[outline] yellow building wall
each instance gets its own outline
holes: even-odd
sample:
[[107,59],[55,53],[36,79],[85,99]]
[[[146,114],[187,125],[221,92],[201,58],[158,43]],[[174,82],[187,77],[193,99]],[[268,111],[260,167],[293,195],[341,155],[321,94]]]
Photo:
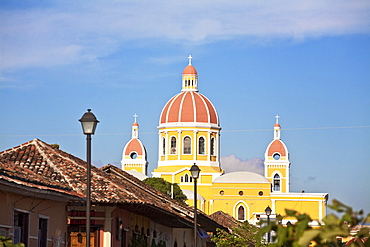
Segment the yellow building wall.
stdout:
[[275,210],[277,214],[285,215],[285,209],[288,209],[297,211],[302,214],[304,213],[309,215],[313,219],[319,219],[319,206],[320,202],[318,201],[305,201],[301,199],[297,198],[297,199],[291,201],[281,200],[276,201],[275,206]]
[[271,203],[270,196],[270,183],[252,183],[248,184],[228,183],[218,183],[212,185],[212,192],[211,196],[213,200],[213,206],[210,205],[212,213],[220,210],[225,212],[237,218],[237,209],[239,205],[244,205],[246,212],[246,219],[250,219],[254,217],[253,212],[263,212],[266,207]]

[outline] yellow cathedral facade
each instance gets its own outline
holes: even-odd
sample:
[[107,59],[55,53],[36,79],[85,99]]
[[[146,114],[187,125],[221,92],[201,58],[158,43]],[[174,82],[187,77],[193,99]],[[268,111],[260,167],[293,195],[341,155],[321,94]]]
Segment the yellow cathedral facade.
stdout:
[[[161,177],[169,182],[178,184],[188,198],[187,203],[192,206],[194,196],[193,192],[194,182],[189,171],[192,165],[196,164],[201,170],[197,183],[197,204],[199,209],[209,215],[220,210],[229,214],[239,221],[247,220],[254,225],[262,218],[266,218],[265,209],[269,206],[272,210],[271,216],[272,220],[278,215],[285,215],[285,209],[290,209],[309,214],[313,220],[321,220],[326,214],[327,193],[320,193],[290,192],[290,172],[289,153],[287,147],[281,139],[281,127],[279,123],[279,116],[276,116],[276,122],[273,128],[273,139],[267,147],[264,157],[264,175],[245,171],[227,173],[221,168],[220,159],[220,135],[221,127],[216,109],[209,99],[198,92],[198,73],[193,65],[191,56],[189,56],[189,63],[182,72],[182,91],[170,99],[163,108],[159,118],[158,135],[158,166],[152,173],[152,177]],[[122,169],[141,179],[145,178],[147,174],[147,157],[145,148],[139,139],[139,126],[136,120],[137,114],[132,128],[132,135],[131,139],[124,148],[121,161]],[[289,220],[293,223],[294,219],[285,219],[284,225]]]

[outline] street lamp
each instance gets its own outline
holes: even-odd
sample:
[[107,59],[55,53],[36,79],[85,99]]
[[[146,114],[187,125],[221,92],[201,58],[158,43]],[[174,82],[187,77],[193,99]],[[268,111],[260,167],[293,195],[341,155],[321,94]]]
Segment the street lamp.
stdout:
[[[268,206],[265,210],[265,211],[267,218],[267,222],[269,226],[270,220],[270,216],[272,211],[270,207]],[[270,242],[270,232],[269,230],[267,238],[269,244]]]
[[90,247],[90,215],[91,201],[90,197],[91,191],[90,193],[91,187],[91,137],[95,132],[96,127],[99,122],[93,113],[91,113],[91,109],[88,109],[88,112],[85,113],[79,121],[80,121],[82,126],[83,132],[87,137],[86,139],[87,141],[87,158],[86,156],[87,164],[87,187],[86,198],[87,196],[86,203],[86,247]]
[[199,177],[200,170],[198,166],[194,163],[194,164],[190,169],[191,175],[194,181],[194,247],[197,247],[197,180]]

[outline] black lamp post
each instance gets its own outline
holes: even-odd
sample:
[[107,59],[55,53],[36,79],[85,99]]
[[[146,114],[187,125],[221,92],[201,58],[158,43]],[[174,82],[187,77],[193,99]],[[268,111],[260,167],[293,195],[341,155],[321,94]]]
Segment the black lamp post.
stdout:
[[[270,216],[272,211],[270,207],[268,206],[265,210],[265,211],[267,218],[267,222],[269,225],[270,221]],[[267,238],[269,244],[270,242],[270,232],[269,230]]]
[[93,113],[91,113],[91,109],[88,109],[88,112],[85,113],[79,121],[80,121],[83,129],[84,134],[88,137],[86,138],[87,142],[87,158],[86,156],[87,164],[87,187],[86,198],[87,196],[86,203],[86,247],[90,247],[90,215],[91,201],[90,197],[91,191],[91,137],[95,132],[96,127],[99,122]]
[[194,164],[190,169],[191,175],[194,181],[194,247],[197,247],[197,180],[199,177],[200,170],[198,166],[194,163]]

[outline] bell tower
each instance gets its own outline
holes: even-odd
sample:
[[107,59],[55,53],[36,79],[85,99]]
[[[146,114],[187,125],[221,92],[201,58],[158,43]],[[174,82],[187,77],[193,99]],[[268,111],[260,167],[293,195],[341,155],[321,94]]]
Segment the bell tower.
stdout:
[[148,165],[146,149],[142,143],[139,139],[139,126],[136,120],[138,116],[135,112],[134,117],[134,122],[132,125],[132,133],[131,138],[125,146],[123,151],[121,163],[122,167],[122,170],[127,171],[136,171],[141,173],[147,176],[147,169]]
[[271,189],[272,193],[289,193],[289,184],[290,186],[289,175],[290,177],[289,171],[290,167],[289,154],[287,147],[281,139],[281,127],[279,121],[280,116],[276,115],[276,122],[274,126],[274,132],[273,139],[268,146],[265,153],[265,159],[264,164],[265,172],[265,176],[271,183]]

